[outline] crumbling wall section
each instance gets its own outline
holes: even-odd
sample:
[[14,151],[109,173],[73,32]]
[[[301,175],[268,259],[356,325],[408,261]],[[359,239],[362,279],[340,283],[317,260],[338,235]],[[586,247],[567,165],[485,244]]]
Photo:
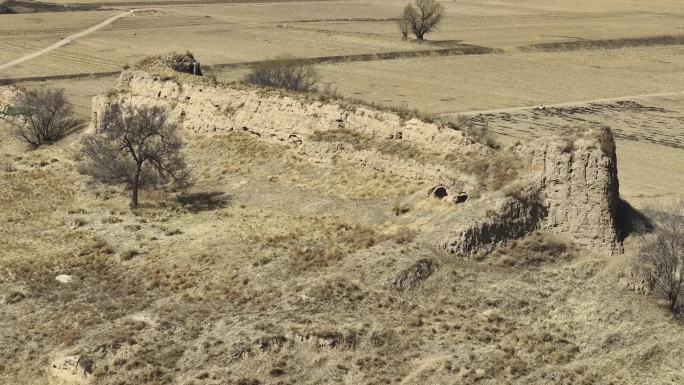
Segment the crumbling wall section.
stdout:
[[529,172],[539,187],[540,197],[548,214],[543,224],[544,228],[569,235],[577,242],[595,250],[610,254],[623,251],[617,235],[616,215],[619,199],[619,185],[617,172],[617,162],[612,135],[604,129],[592,129],[584,132],[582,136],[570,142],[566,139],[559,139],[541,142],[537,142],[532,146],[527,146],[524,152],[529,160]]
[[262,140],[291,147],[298,153],[317,162],[335,159],[359,166],[359,170],[388,173],[405,177],[408,183],[441,185],[465,198],[454,197],[459,211],[470,206],[474,208],[466,221],[456,215],[440,223],[435,230],[439,244],[447,251],[466,257],[489,251],[496,245],[511,239],[520,238],[537,229],[543,228],[570,238],[598,252],[610,254],[622,250],[616,233],[615,216],[618,198],[617,161],[612,137],[601,130],[585,130],[571,140],[567,138],[539,139],[515,148],[525,168],[514,185],[519,187],[514,191],[476,191],[479,187],[473,176],[451,168],[440,162],[420,162],[398,154],[385,154],[371,148],[356,149],[349,143],[312,140],[314,133],[345,130],[383,141],[400,141],[427,152],[468,157],[486,157],[492,150],[463,136],[461,132],[416,119],[405,120],[394,113],[363,106],[351,106],[313,101],[273,91],[179,83],[164,80],[144,72],[126,71],[121,76],[116,89],[108,95],[93,98],[93,119],[95,128],[99,127],[102,113],[110,102],[165,105],[185,130],[209,136],[239,130]]

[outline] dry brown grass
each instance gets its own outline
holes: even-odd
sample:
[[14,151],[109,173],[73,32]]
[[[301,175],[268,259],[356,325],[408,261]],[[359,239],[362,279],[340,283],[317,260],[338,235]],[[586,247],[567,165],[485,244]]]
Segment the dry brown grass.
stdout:
[[[0,267],[3,308],[0,355],[4,383],[44,383],[51,353],[80,354],[92,367],[97,384],[160,383],[228,384],[235,383],[385,383],[562,384],[567,377],[578,383],[608,384],[620,380],[657,384],[655,361],[673,364],[676,358],[657,346],[681,346],[680,341],[662,332],[677,327],[647,298],[616,290],[601,274],[607,262],[550,239],[533,237],[507,246],[496,255],[478,262],[456,260],[422,243],[422,227],[412,227],[424,215],[422,206],[400,200],[412,210],[395,217],[391,204],[348,197],[347,184],[334,185],[342,191],[330,195],[314,181],[337,182],[341,176],[319,173],[326,165],[312,165],[239,136],[192,142],[186,151],[197,176],[192,194],[179,199],[173,192],[145,193],[142,208],[135,214],[125,210],[126,198],[120,191],[86,184],[59,147],[11,158],[17,170],[4,175],[0,195],[0,212]],[[385,284],[404,268],[423,258],[435,259],[440,268],[414,289],[399,292]],[[217,189],[228,198],[222,205],[200,203],[212,200]],[[61,284],[53,279],[58,274],[72,274],[73,283]],[[34,237],[36,228],[46,229],[48,237]],[[334,203],[322,206],[310,204],[323,198]],[[71,228],[76,217],[86,220],[81,227]],[[666,380],[680,380],[675,372]],[[300,179],[283,177],[287,171]],[[55,157],[59,162],[41,164]],[[182,230],[171,237],[163,234]]]
[[493,256],[497,258],[497,262],[505,266],[538,266],[543,263],[569,261],[576,256],[577,250],[576,246],[566,241],[560,240],[552,235],[541,232],[538,232],[522,240],[512,241],[504,247],[499,248],[494,251]]
[[[362,173],[348,165],[313,164],[280,147],[266,145],[246,135],[194,140],[186,150],[197,180],[189,195],[144,193],[140,213],[132,215],[120,190],[87,184],[73,169],[68,143],[22,155],[0,130],[0,196],[0,384],[45,384],[54,354],[81,354],[92,365],[96,384],[404,384],[529,385],[683,383],[681,327],[651,298],[620,289],[614,271],[624,257],[602,258],[539,236],[509,244],[482,261],[461,261],[432,248],[425,233],[450,231],[433,225],[429,210],[412,195],[418,191],[401,179],[378,173]],[[276,4],[166,8],[129,19],[98,32],[97,44],[76,43],[3,74],[8,77],[58,75],[85,115],[90,111],[90,95],[101,93],[114,79],[70,80],[73,72],[118,71],[130,58],[137,59],[166,44],[189,45],[210,63],[257,61],[287,51],[329,63],[321,66],[322,81],[333,82],[340,92],[310,98],[359,97],[378,106],[388,105],[405,119],[431,119],[430,112],[464,111],[678,90],[677,46],[563,52],[532,55],[512,52],[522,44],[555,42],[559,35],[623,39],[626,32],[647,36],[674,33],[681,24],[681,4],[664,0],[655,14],[648,3],[544,0],[526,2],[525,8],[470,2],[444,2],[453,17],[435,39],[458,38],[508,50],[508,54],[435,57],[397,39],[394,23],[383,20],[396,4],[372,1],[363,7],[339,2],[312,2],[305,7]],[[504,114],[489,121],[492,130],[503,134],[538,136],[566,123],[609,122],[621,138],[620,170],[622,191],[640,199],[679,191],[677,126],[680,99],[661,104],[666,110],[542,116],[533,112]],[[0,53],[6,61],[68,32],[98,23],[104,12],[1,17],[10,46]],[[473,171],[488,187],[505,189],[517,171],[503,149],[500,157],[474,159]],[[396,274],[424,257],[436,260],[441,268],[412,290],[399,292],[385,285]],[[427,150],[395,145],[385,147],[362,138],[333,138],[399,155],[464,167],[464,159],[432,157]],[[57,274],[71,274],[76,280],[66,285],[53,280]],[[243,76],[239,71],[217,73],[224,79]],[[296,255],[311,244],[321,252]],[[426,68],[440,76],[424,77]],[[178,77],[178,81],[213,81]],[[218,190],[227,199],[213,199]],[[128,250],[140,251],[128,260]],[[335,51],[338,58],[321,58]]]
[[368,198],[387,197],[399,197],[415,192],[416,187],[408,184],[404,178],[377,172],[359,173],[357,169],[348,165],[340,164],[327,167],[313,167],[311,163],[289,151],[283,151],[282,147],[266,143],[246,133],[235,133],[230,135],[199,139],[188,144],[192,149],[192,157],[212,166],[208,167],[201,165],[194,172],[201,177],[206,173],[215,174],[215,169],[220,169],[224,175],[229,173],[250,174],[261,180],[285,185],[289,187],[307,189],[331,196]]
[[372,150],[384,155],[393,156],[402,159],[408,159],[425,164],[444,164],[454,170],[461,169],[459,154],[443,154],[435,153],[411,143],[399,140],[383,140],[366,136],[356,131],[345,129],[335,129],[337,130],[316,131],[310,136],[310,140],[322,142],[340,142],[352,145],[354,149],[358,151],[365,150]]
[[519,158],[511,148],[506,148],[504,150],[493,152],[486,156],[480,157],[476,157],[468,162],[464,163],[465,170],[477,177],[480,184],[486,189],[494,191],[500,190],[514,182],[518,177],[522,171],[523,166]]

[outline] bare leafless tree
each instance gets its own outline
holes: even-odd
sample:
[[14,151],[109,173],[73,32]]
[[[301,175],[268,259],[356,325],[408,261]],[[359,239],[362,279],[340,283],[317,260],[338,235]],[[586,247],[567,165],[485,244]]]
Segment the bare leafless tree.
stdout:
[[674,315],[680,315],[684,310],[684,201],[680,201],[671,208],[654,210],[649,208],[646,212],[654,227],[652,233],[643,237],[638,260],[640,267],[645,274],[655,293],[667,301],[669,309]]
[[75,117],[72,104],[67,100],[63,89],[37,89],[20,92],[13,104],[12,110],[14,115],[12,120],[13,128],[13,134],[18,138],[33,148],[58,141],[83,126],[84,120]]
[[416,0],[415,5],[409,3],[404,9],[402,18],[408,27],[419,40],[424,40],[424,35],[430,32],[437,27],[440,22],[444,19],[445,13],[444,8],[441,4],[434,0]]
[[183,185],[187,180],[187,171],[181,151],[183,143],[177,133],[177,125],[169,120],[166,110],[159,107],[123,107],[118,104],[113,104],[106,110],[98,132],[83,138],[82,145],[85,161],[81,166],[81,171],[105,183],[125,184],[131,191],[131,209],[138,208],[138,192],[140,188],[151,187],[172,183]]

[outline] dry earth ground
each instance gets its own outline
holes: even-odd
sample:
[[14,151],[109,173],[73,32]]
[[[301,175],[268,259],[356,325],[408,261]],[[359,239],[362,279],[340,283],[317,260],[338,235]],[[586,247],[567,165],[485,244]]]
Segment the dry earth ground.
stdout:
[[[652,298],[621,289],[635,240],[627,240],[627,253],[609,260],[578,250],[550,257],[526,242],[481,261],[459,261],[428,247],[424,239],[430,214],[445,207],[424,202],[399,181],[382,175],[360,175],[342,165],[308,164],[290,151],[272,148],[245,137],[188,138],[187,155],[196,180],[190,198],[173,193],[147,194],[139,214],[126,211],[127,199],[119,190],[91,184],[74,170],[76,135],[57,145],[27,152],[0,126],[0,298],[0,384],[44,384],[53,358],[72,353],[94,358],[98,383],[252,384],[260,383],[551,384],[684,384],[682,330]],[[628,38],[683,34],[684,4],[675,0],[649,1],[447,1],[448,22],[423,45],[399,40],[392,20],[405,1],[266,3],[198,6],[179,0],[177,5],[159,6],[150,12],[122,20],[60,50],[0,74],[0,78],[58,75],[116,70],[147,55],[190,48],[205,64],[240,63],[287,53],[311,57],[445,48],[458,42],[500,49],[505,53],[476,56],[433,57],[320,65],[322,81],[334,84],[342,95],[440,113],[449,113],[681,91],[684,77],[681,45],[559,52],[522,52],[531,44],[565,41]],[[617,133],[621,191],[630,202],[643,206],[684,192],[684,96],[633,99],[637,104],[603,103],[577,110],[518,111],[480,117],[506,142],[586,125],[609,124]],[[121,10],[0,16],[0,62],[4,63],[102,21]],[[26,83],[25,86],[64,86],[81,114],[88,115],[91,96],[105,92],[114,83],[111,77]],[[433,258],[441,268],[416,289],[402,293],[388,287],[386,281],[421,258]],[[220,80],[238,79],[242,71],[217,70]],[[59,274],[72,274],[76,279],[68,285],[53,280]],[[409,207],[408,213],[394,216],[396,206]],[[149,7],[150,2],[131,2],[131,7]],[[423,76],[427,67],[435,77]]]
[[[188,137],[187,155],[196,181],[190,194],[145,194],[142,209],[135,214],[126,210],[126,197],[119,190],[91,184],[74,170],[76,136],[56,145],[27,153],[3,131],[1,154],[3,164],[0,221],[2,233],[0,267],[4,302],[0,310],[2,345],[0,375],[6,383],[44,384],[51,374],[51,362],[65,355],[80,354],[93,360],[97,384],[156,383],[197,384],[302,383],[402,383],[543,384],[680,383],[684,378],[681,368],[681,325],[671,321],[664,310],[650,298],[621,289],[619,281],[628,255],[607,259],[573,248],[550,255],[543,236],[509,247],[481,261],[459,261],[432,248],[422,239],[431,213],[449,208],[423,200],[423,192],[402,191],[403,183],[381,175],[363,175],[343,165],[308,164],[289,149],[273,148],[245,135],[236,134],[212,138]],[[437,262],[439,270],[418,287],[404,293],[387,285],[400,271],[424,257]],[[54,279],[59,274],[73,275],[73,282],[63,285]],[[409,208],[406,214],[395,216],[397,203]]]

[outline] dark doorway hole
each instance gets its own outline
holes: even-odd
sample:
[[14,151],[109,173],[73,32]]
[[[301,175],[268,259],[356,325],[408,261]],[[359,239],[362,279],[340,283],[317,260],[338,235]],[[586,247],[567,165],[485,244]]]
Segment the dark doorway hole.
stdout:
[[464,192],[460,192],[457,196],[454,202],[458,204],[467,201],[468,197],[468,195]]
[[445,187],[441,186],[436,188],[435,188],[433,192],[433,196],[439,199],[441,199],[449,195]]

